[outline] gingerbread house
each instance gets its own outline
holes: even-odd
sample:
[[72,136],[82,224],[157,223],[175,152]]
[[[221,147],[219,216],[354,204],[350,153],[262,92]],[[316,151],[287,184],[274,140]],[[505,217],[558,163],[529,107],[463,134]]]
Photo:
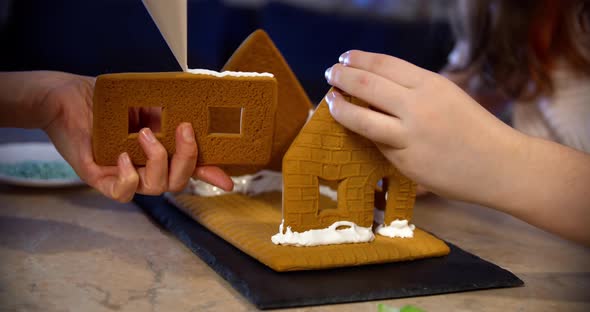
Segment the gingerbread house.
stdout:
[[[127,87],[118,89],[121,81],[114,81],[115,76],[101,81],[109,84],[98,84],[97,100],[110,104],[96,106],[95,118],[103,118],[104,124],[118,129],[109,136],[100,137],[102,149],[99,153],[116,154],[123,150],[134,151],[143,156],[135,146],[133,134],[128,134],[125,109],[134,105],[163,106],[163,130],[159,138],[172,151],[174,146],[172,129],[181,121],[193,121],[201,155],[207,155],[206,159],[199,159],[199,163],[221,164],[232,175],[255,172],[261,169],[282,170],[282,177],[272,181],[272,190],[257,195],[238,193],[225,194],[221,196],[198,196],[188,193],[171,195],[171,200],[195,220],[239,249],[277,271],[309,270],[410,260],[449,254],[449,247],[441,240],[418,228],[407,238],[391,238],[378,235],[368,243],[333,245],[329,243],[308,248],[278,245],[270,239],[288,227],[284,237],[312,229],[334,228],[337,221],[349,221],[370,232],[374,217],[376,189],[382,188],[381,194],[387,194],[384,204],[384,223],[388,224],[397,219],[410,221],[414,207],[416,185],[397,170],[380,152],[372,142],[344,128],[332,118],[325,101],[321,102],[308,121],[311,104],[300,84],[280,53],[265,32],[257,31],[246,39],[226,64],[224,70],[273,73],[275,78],[261,77],[219,80],[212,77],[182,75],[175,78],[151,76],[160,88],[145,88],[140,92],[129,94],[129,84],[145,84],[145,79],[127,76],[122,77]],[[202,89],[219,90],[211,84],[225,85],[233,91],[215,92],[201,100],[202,92],[195,91],[176,97],[187,103],[179,105],[163,104],[175,94],[165,93],[179,87],[172,79],[182,84],[202,82]],[[255,133],[264,146],[247,145],[248,126],[268,122],[273,107],[276,107],[274,128],[271,132]],[[231,139],[246,145],[241,153],[229,148],[215,149],[216,145],[202,145],[201,139]],[[240,127],[231,127],[225,131],[214,128],[212,124],[229,124],[223,120],[240,120]],[[338,197],[333,201],[319,193],[327,187],[333,187]],[[262,108],[264,118],[249,119],[245,114]],[[239,98],[244,94],[250,94],[248,104],[233,100],[229,97]],[[266,162],[261,157],[255,162],[246,153],[264,153]],[[224,113],[239,108],[241,119]],[[358,105],[367,105],[358,99],[348,96],[349,101]],[[247,85],[254,81],[261,85],[248,91]],[[200,109],[190,105],[199,99]],[[283,192],[275,192],[279,187],[283,178]],[[212,115],[211,108],[220,113],[217,117]],[[115,102],[124,103],[123,108],[115,106]],[[96,139],[101,132],[100,128],[94,134]],[[226,158],[212,161],[217,156]],[[276,78],[277,89],[272,88]]]
[[[351,221],[363,227],[371,227],[374,219],[375,193],[379,181],[383,179],[383,185],[388,195],[385,206],[385,225],[397,219],[411,220],[415,197],[416,184],[403,175],[382,155],[373,142],[348,130],[334,120],[329,111],[327,103],[323,100],[293,142],[283,159],[283,216],[285,225],[299,232],[314,229],[325,228],[338,221],[343,220]],[[321,207],[319,188],[322,184],[330,185],[337,190],[337,207]],[[344,95],[348,101],[358,105],[368,106],[354,97]]]

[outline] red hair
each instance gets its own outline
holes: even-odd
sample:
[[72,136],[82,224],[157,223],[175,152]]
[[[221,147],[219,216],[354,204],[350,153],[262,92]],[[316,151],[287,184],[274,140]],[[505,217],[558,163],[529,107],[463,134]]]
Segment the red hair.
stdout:
[[464,70],[471,75],[478,75],[485,86],[498,89],[511,98],[531,99],[541,95],[550,95],[554,89],[551,73],[555,68],[557,59],[565,61],[574,72],[581,75],[590,76],[590,33],[588,28],[589,10],[589,2],[581,0],[521,0],[515,1],[507,0],[467,1],[467,16],[461,16],[453,22],[458,34],[464,34],[462,40],[467,40],[470,44],[469,58],[463,66],[450,70]]

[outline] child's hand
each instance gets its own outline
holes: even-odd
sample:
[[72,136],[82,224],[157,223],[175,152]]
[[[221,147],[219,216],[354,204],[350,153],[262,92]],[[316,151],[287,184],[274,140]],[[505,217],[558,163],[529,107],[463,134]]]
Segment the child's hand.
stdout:
[[53,107],[56,114],[52,116],[44,129],[62,155],[70,164],[82,179],[108,197],[124,202],[131,200],[135,193],[158,195],[167,191],[182,191],[191,176],[216,185],[225,190],[230,190],[233,186],[231,179],[218,167],[196,167],[197,153],[197,146],[192,127],[189,123],[180,124],[176,130],[176,152],[169,161],[165,148],[157,140],[149,128],[144,128],[139,131],[138,140],[147,157],[147,163],[145,167],[134,168],[126,152],[120,155],[117,166],[100,166],[94,162],[91,143],[92,123],[92,99],[94,78],[61,73],[46,72],[45,75],[59,75],[59,79],[52,82],[39,103],[40,107]]
[[454,84],[442,76],[418,67],[394,57],[358,51],[350,51],[340,56],[340,62],[326,71],[326,78],[330,84],[351,95],[368,102],[373,109],[368,109],[348,103],[338,92],[329,93],[326,98],[334,118],[346,127],[374,141],[385,156],[406,175],[433,192],[459,199],[474,200],[473,193],[484,197],[500,183],[493,178],[502,176],[499,171],[511,170],[502,160],[510,158],[512,153],[520,153],[521,135],[494,117]]

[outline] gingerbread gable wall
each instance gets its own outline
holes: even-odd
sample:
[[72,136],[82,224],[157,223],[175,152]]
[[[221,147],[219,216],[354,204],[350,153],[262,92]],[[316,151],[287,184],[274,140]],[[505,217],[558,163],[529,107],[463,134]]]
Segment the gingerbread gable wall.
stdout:
[[[322,100],[311,118],[305,125],[288,150],[283,161],[284,186],[283,193],[283,217],[286,225],[297,231],[327,227],[338,220],[349,220],[366,227],[372,225],[374,209],[374,194],[377,182],[385,176],[401,176],[393,166],[383,156],[372,142],[346,129],[334,120],[331,116],[326,102]],[[319,203],[319,179],[338,182],[338,198],[337,209],[320,210]],[[413,196],[408,188],[402,205],[405,212],[413,208]],[[396,188],[396,194],[403,195],[404,191],[399,189],[400,184],[393,183]],[[411,196],[412,202],[406,203]],[[358,101],[349,97],[349,101]],[[405,184],[411,186],[411,182]]]
[[233,54],[222,69],[224,71],[269,72],[274,75],[278,83],[278,100],[275,121],[275,129],[270,162],[264,166],[252,166],[248,167],[224,166],[223,169],[231,175],[237,175],[250,174],[265,169],[280,171],[282,166],[282,160],[287,150],[307,120],[309,111],[313,106],[302,86],[284,58],[267,33],[262,30],[257,30],[248,37]]

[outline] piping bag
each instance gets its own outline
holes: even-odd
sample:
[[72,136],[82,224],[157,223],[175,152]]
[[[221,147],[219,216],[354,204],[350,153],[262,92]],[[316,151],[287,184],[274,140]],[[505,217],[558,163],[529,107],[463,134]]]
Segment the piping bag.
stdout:
[[143,3],[159,30],[176,59],[183,72],[188,72],[187,55],[187,0],[142,0]]
[[[188,72],[187,53],[187,0],[142,0],[143,3],[177,61],[183,72]],[[251,176],[233,177],[235,183],[242,181],[241,188],[236,188],[235,192],[252,193],[257,193],[268,190],[272,184],[276,188],[276,180],[281,178],[280,173],[276,173],[264,170],[256,175]],[[201,185],[197,183],[193,188],[193,192],[202,196],[214,196],[219,195],[223,192],[217,188],[207,184]],[[257,183],[251,183],[252,177],[257,177]]]

